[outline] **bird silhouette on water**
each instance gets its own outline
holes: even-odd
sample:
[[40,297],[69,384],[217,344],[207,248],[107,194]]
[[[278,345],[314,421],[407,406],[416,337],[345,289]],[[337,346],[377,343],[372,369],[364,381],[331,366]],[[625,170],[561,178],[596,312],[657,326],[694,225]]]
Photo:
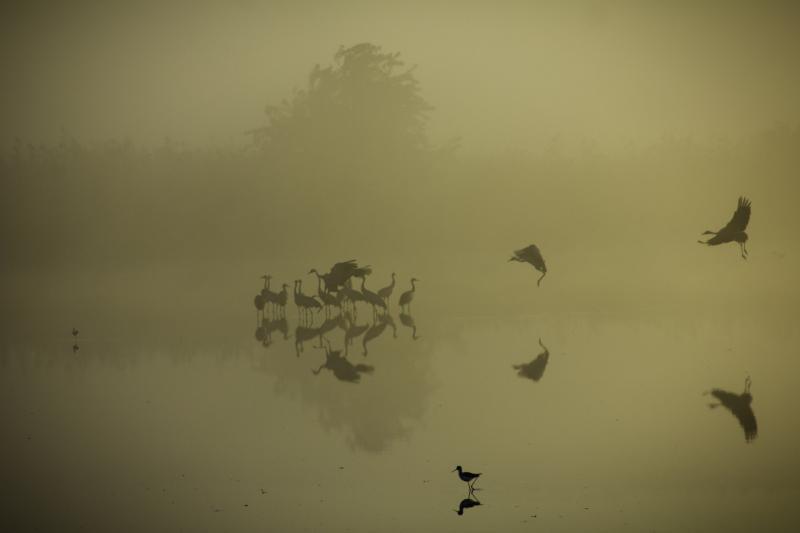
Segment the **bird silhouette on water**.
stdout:
[[359,267],[355,259],[343,262],[336,263],[327,274],[318,274],[314,268],[308,274],[315,273],[324,280],[327,292],[336,292],[352,277],[362,277],[371,274],[372,270],[369,266]]
[[716,398],[719,402],[709,404],[709,408],[713,409],[722,405],[732,413],[737,419],[744,432],[746,442],[750,442],[756,438],[758,431],[757,422],[751,406],[753,397],[750,393],[751,380],[749,376],[745,380],[745,389],[741,394],[737,394],[720,389],[711,389],[710,394]]
[[539,340],[539,344],[544,351],[538,355],[533,361],[525,364],[513,365],[513,368],[517,370],[519,376],[530,379],[536,382],[540,380],[543,375],[549,359],[549,352],[540,339]]
[[541,280],[545,277],[547,270],[544,259],[539,249],[534,243],[524,248],[514,251],[512,256],[509,260],[509,262],[516,261],[531,264],[534,268],[543,274],[537,279],[537,288],[540,284]]
[[391,277],[391,284],[378,290],[378,296],[382,298],[387,304],[395,286],[396,278],[396,273],[392,272]]
[[697,240],[700,243],[712,246],[730,242],[735,242],[739,243],[742,257],[746,259],[748,253],[746,247],[748,236],[745,230],[749,222],[751,214],[751,203],[746,197],[740,197],[738,201],[737,207],[731,219],[726,226],[716,232],[709,230],[703,232],[703,236],[708,234],[715,235],[706,241]]
[[481,473],[474,473],[463,471],[462,466],[458,465],[452,472],[458,471],[458,476],[462,481],[466,482],[471,492],[474,490],[474,484],[481,475]]
[[405,307],[405,311],[410,314],[410,305],[414,297],[416,289],[415,283],[421,281],[415,278],[411,278],[411,289],[405,292],[400,296],[399,303],[402,312]]
[[475,494],[470,493],[471,497],[463,499],[461,501],[459,504],[459,509],[454,511],[460,516],[464,514],[464,509],[472,508],[481,505],[481,502],[473,495]]

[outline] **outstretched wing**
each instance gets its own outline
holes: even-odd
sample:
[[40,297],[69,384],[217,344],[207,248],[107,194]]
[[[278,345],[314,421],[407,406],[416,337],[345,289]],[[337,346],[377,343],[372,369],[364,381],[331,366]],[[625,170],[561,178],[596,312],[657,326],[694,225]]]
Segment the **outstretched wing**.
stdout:
[[534,243],[522,249],[514,251],[514,253],[517,257],[532,264],[538,269],[544,272],[546,271],[545,261],[539,249]]
[[748,225],[751,213],[751,203],[746,197],[740,197],[738,201],[737,208],[728,224],[719,233],[725,233],[729,232],[734,233],[744,231]]
[[749,397],[749,395],[741,395],[718,389],[712,389],[711,394],[720,401],[722,405],[732,413],[737,419],[745,434],[745,438],[748,442],[754,439],[757,435],[758,430],[756,419],[749,402],[743,396]]

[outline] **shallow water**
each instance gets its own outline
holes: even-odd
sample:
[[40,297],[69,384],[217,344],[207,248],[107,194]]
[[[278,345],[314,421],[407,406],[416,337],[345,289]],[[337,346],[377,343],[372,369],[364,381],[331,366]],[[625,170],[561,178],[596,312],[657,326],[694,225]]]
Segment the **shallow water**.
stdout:
[[[81,331],[76,353],[69,333],[7,339],[2,355],[2,454],[7,464],[2,499],[12,530],[215,531],[526,531],[535,528],[551,531],[792,531],[800,522],[796,503],[800,494],[800,421],[794,411],[794,382],[798,373],[796,316],[758,313],[592,312],[442,315],[422,295],[413,306],[416,335],[392,309],[396,337],[390,325],[364,345],[365,332],[345,348],[345,331],[337,326],[323,336],[335,352],[328,365],[318,337],[296,343],[296,311],[287,309],[287,339],[277,330],[266,345],[255,338],[257,318],[244,304],[232,314],[194,313],[153,325],[111,310],[104,318],[119,327]],[[758,423],[758,436],[749,444],[736,418],[726,408],[708,409],[712,387],[741,394],[747,374],[752,376],[752,408]],[[482,505],[455,513],[468,490],[452,471],[457,464],[482,473],[475,496]],[[528,379],[513,366],[529,363],[545,351]],[[367,307],[360,309],[356,324],[373,323]]]

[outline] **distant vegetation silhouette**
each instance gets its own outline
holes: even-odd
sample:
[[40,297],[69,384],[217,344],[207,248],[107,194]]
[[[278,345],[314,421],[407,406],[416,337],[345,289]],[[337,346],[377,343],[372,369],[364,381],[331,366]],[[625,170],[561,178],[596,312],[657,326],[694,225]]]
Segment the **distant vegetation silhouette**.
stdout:
[[308,163],[313,160],[315,169],[324,168],[327,174],[341,177],[353,173],[365,176],[378,168],[388,168],[400,162],[425,161],[432,152],[426,133],[428,114],[434,108],[421,96],[419,83],[414,74],[414,67],[408,68],[400,58],[400,52],[385,53],[380,46],[366,42],[347,47],[341,46],[333,58],[333,64],[324,67],[317,64],[310,72],[305,87],[295,90],[291,97],[280,104],[266,106],[267,124],[249,131],[256,145],[268,155],[295,170],[309,170]]

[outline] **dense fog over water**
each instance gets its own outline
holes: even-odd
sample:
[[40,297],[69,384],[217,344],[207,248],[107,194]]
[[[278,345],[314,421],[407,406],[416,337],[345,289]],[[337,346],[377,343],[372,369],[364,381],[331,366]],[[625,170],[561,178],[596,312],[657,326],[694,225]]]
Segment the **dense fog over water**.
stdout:
[[[799,312],[800,136],[798,8],[791,3],[489,2],[236,2],[13,4],[0,8],[0,110],[0,393],[3,531],[526,531],[795,531],[798,526],[800,420],[794,412]],[[480,473],[474,493],[452,469]],[[722,245],[698,244],[708,229]],[[744,220],[747,240],[728,226]]]

